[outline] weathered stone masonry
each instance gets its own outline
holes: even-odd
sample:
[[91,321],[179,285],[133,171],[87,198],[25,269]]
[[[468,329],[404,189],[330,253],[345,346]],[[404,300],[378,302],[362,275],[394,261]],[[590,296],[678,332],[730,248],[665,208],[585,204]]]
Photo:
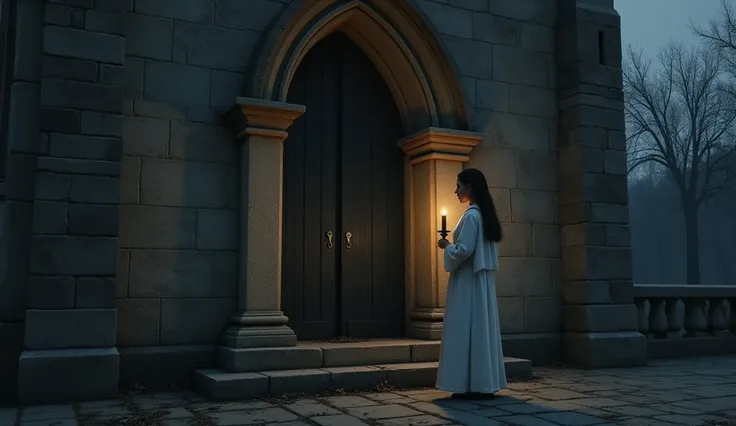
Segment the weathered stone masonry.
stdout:
[[[220,115],[242,95],[265,39],[293,1],[282,0],[14,0],[17,23],[14,41],[5,197],[0,207],[0,390],[7,391],[17,371],[19,397],[25,401],[112,396],[120,382],[169,382],[189,375],[193,368],[214,365],[214,350],[236,310],[238,295],[238,237],[241,145],[224,126]],[[505,229],[497,291],[506,353],[540,363],[564,359],[586,366],[642,363],[644,338],[637,332],[630,273],[620,61],[620,24],[611,0],[416,0],[412,2],[451,58],[464,92],[470,131],[485,133],[466,164],[485,171]],[[439,284],[415,310],[429,313],[428,338],[436,338],[444,293]],[[89,377],[88,387],[70,388],[70,379]],[[370,7],[388,0],[363,0]]]
[[[11,101],[11,150],[7,180],[8,198],[21,200],[30,221],[27,235],[28,255],[13,262],[17,275],[6,274],[5,285],[21,292],[26,297],[15,300],[16,306],[26,306],[23,351],[18,362],[18,396],[21,401],[57,400],[61,394],[70,399],[111,396],[117,393],[119,362],[115,342],[116,314],[114,303],[118,245],[119,189],[122,126],[124,42],[122,23],[127,2],[116,0],[22,1],[18,2],[18,31],[15,54],[16,68]],[[10,231],[23,232],[23,221],[15,220],[9,226]],[[29,277],[25,280],[19,280],[25,266]],[[84,377],[84,385],[75,385]]]
[[563,269],[563,358],[576,364],[589,367],[642,364],[646,362],[646,340],[637,330],[633,293],[628,215],[628,205],[621,63],[620,18],[612,8],[612,1],[582,1],[561,0],[557,31],[560,122],[559,156],[561,186],[559,195]]

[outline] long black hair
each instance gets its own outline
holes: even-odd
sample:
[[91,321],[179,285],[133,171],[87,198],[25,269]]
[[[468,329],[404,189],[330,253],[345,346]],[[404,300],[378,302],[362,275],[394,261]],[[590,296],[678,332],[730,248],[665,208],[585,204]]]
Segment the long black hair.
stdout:
[[473,168],[467,168],[457,175],[457,179],[464,185],[470,188],[474,199],[475,204],[479,207],[483,221],[483,230],[485,238],[490,241],[495,242],[501,241],[502,237],[501,225],[497,214],[493,200],[490,194],[485,176],[480,170]]

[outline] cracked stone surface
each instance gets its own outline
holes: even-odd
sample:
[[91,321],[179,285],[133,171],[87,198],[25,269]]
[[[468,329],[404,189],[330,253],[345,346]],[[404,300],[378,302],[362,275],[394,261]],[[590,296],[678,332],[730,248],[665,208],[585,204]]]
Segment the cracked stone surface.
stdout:
[[0,408],[0,426],[85,426],[90,425],[193,426],[268,425],[291,426],[349,426],[518,425],[522,426],[569,425],[573,426],[602,425],[650,426],[671,425],[736,426],[736,357],[652,361],[645,367],[620,369],[582,370],[567,368],[536,368],[535,379],[510,383],[508,388],[489,401],[458,401],[449,398],[449,394],[432,389],[395,390],[387,389],[347,394],[340,393],[286,396],[278,398],[221,403],[209,402],[191,391],[181,391],[131,394],[115,400],[97,401],[68,405],[13,407]]

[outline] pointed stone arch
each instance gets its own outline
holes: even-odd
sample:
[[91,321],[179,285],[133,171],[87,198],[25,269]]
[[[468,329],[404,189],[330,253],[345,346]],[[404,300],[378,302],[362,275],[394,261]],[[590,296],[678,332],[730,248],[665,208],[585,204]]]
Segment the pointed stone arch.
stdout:
[[254,62],[246,88],[246,96],[270,101],[285,102],[291,80],[299,64],[309,50],[324,37],[336,31],[343,32],[366,53],[381,74],[392,93],[401,114],[406,134],[433,127],[467,130],[469,124],[467,104],[460,85],[455,66],[422,13],[410,1],[382,0],[298,0],[288,6],[266,36],[259,53]]

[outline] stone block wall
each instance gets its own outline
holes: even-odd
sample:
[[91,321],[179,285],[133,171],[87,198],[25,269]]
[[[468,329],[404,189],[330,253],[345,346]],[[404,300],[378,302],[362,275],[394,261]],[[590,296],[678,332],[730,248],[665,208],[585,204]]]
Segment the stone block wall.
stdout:
[[164,368],[169,363],[167,355],[183,354],[190,366],[211,363],[211,345],[219,339],[235,309],[237,277],[238,146],[233,136],[220,122],[221,113],[233,104],[242,91],[243,82],[250,58],[265,29],[286,5],[284,1],[196,0],[186,1],[140,0],[130,2],[125,21],[126,44],[119,266],[117,296],[119,326],[117,340],[123,359],[123,371],[133,371],[137,368],[132,361],[139,354],[158,354]]
[[[38,378],[59,362],[76,363],[73,356],[54,361],[51,351],[88,347],[101,362],[70,364],[69,372],[97,365],[98,390],[116,382],[117,345],[121,353],[120,377],[134,382],[156,370],[163,382],[212,361],[212,346],[220,337],[236,307],[237,262],[238,144],[221,123],[221,111],[235,103],[263,34],[292,0],[16,0],[17,29],[10,92],[7,166],[0,222],[0,345],[26,343],[20,365],[27,399],[44,400]],[[560,359],[560,332],[565,329],[569,349],[579,349],[599,332],[610,332],[613,341],[639,339],[628,332],[635,317],[631,304],[622,115],[620,109],[620,32],[609,0],[413,0],[435,29],[456,64],[471,112],[471,129],[487,135],[467,165],[484,170],[505,229],[497,288],[506,353],[542,362]],[[18,354],[0,352],[0,382],[16,373],[9,367]],[[576,43],[602,35],[609,57],[603,65],[591,43]],[[612,319],[603,326],[594,326],[597,318]],[[564,138],[557,138],[561,120]]]
[[560,221],[562,225],[563,291],[563,356],[567,362],[587,367],[602,367],[639,365],[646,362],[646,338],[637,331],[633,295],[626,167],[626,145],[621,66],[622,61],[620,19],[613,9],[613,0],[560,0],[558,36],[559,104],[561,113],[560,164]]
[[[34,80],[16,83],[18,118],[24,126],[14,140],[26,153],[25,171],[31,178],[26,189],[32,208],[29,238],[30,253],[26,261],[18,264],[27,269],[28,279],[19,283],[26,303],[24,349],[19,361],[18,396],[21,403],[63,400],[115,396],[118,383],[118,353],[115,347],[116,315],[114,300],[117,266],[121,140],[121,116],[125,43],[122,28],[125,2],[121,0],[19,1],[19,20],[22,15],[40,29],[17,46],[16,57],[38,55],[28,69],[36,73]],[[72,386],[80,377],[85,377],[85,387]],[[9,186],[16,191],[25,188],[16,181]]]
[[[234,308],[236,277],[237,144],[221,125],[219,114],[240,95],[245,74],[260,37],[290,1],[256,0],[196,0],[183,2],[159,1],[130,1],[123,29],[126,37],[124,106],[119,265],[117,292],[118,324],[117,342],[123,356],[128,348],[163,346],[204,345],[216,342]],[[436,28],[457,64],[468,99],[474,109],[472,130],[487,131],[488,137],[474,153],[469,164],[486,172],[507,236],[501,247],[502,261],[498,282],[503,330],[509,340],[524,337],[512,350],[518,355],[532,356],[525,343],[530,334],[547,340],[550,352],[541,358],[556,358],[558,353],[556,333],[560,331],[559,240],[556,212],[557,162],[555,148],[557,110],[553,28],[557,9],[555,1],[415,1]]]
[[501,326],[507,352],[539,361],[548,361],[559,357],[559,333],[561,325],[560,237],[557,213],[558,170],[556,145],[558,124],[557,85],[555,50],[555,28],[558,2],[551,0],[503,1],[499,0],[459,1],[417,0],[418,4],[436,28],[457,65],[468,100],[473,108],[473,130],[485,133],[486,137],[473,152],[468,166],[482,170],[486,175],[505,233],[500,249],[500,262],[497,283]]

